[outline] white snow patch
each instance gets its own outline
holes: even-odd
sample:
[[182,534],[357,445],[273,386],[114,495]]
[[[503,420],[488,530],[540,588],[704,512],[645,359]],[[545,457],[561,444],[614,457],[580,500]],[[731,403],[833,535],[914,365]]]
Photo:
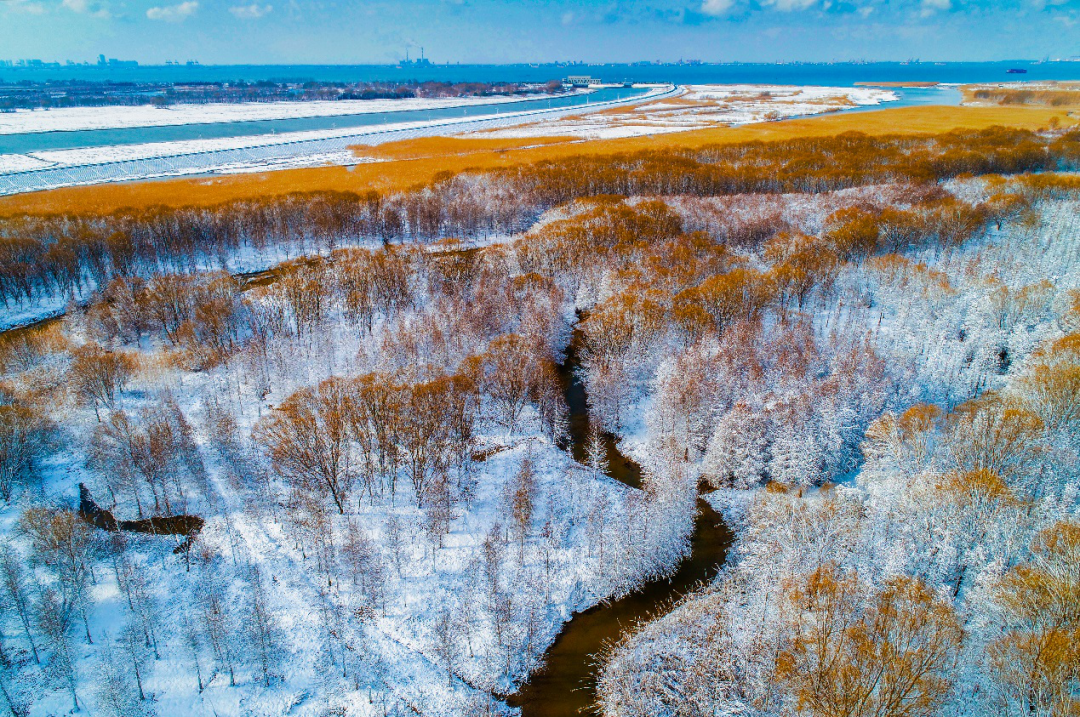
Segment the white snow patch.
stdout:
[[39,169],[50,166],[50,162],[29,155],[21,154],[4,154],[0,156],[0,173],[6,173],[26,171],[35,169]]
[[566,118],[552,122],[540,122],[483,133],[478,136],[497,137],[571,136],[593,139],[606,139],[658,134],[753,123],[826,113],[856,107],[877,105],[898,100],[898,96],[892,91],[861,87],[787,86],[765,85],[698,85],[687,87],[674,101],[670,98],[629,106],[620,110]]

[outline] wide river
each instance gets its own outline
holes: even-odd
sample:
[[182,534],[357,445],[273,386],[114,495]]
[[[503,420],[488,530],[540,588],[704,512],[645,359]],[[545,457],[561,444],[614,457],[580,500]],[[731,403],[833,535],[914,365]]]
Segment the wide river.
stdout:
[[[478,104],[463,103],[459,106],[425,109],[372,112],[344,115],[267,120],[257,120],[112,129],[38,132],[0,135],[0,154],[23,154],[32,152],[81,148],[119,146],[172,141],[245,137],[306,131],[372,127],[381,125],[472,117],[496,116],[505,113],[576,107],[635,97],[650,91],[642,87],[633,88],[615,87],[549,98]],[[846,111],[864,111],[890,107],[935,104],[952,105],[959,104],[961,97],[958,89],[952,87],[895,89],[898,101],[850,109]]]
[[520,112],[582,106],[633,97],[648,92],[648,88],[619,88],[601,88],[589,93],[577,93],[541,99],[474,104],[463,101],[461,106],[439,108],[360,113],[349,115],[160,126],[0,135],[0,154],[20,154],[30,152],[91,147],[117,146],[172,141],[243,137],[304,131],[372,127],[380,125],[469,117],[495,116],[501,113]]

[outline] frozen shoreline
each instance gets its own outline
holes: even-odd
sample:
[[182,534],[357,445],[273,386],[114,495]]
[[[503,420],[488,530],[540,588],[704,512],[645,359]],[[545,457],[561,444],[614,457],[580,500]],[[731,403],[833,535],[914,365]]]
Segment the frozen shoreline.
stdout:
[[[67,186],[211,173],[234,173],[240,171],[262,171],[274,168],[324,165],[328,162],[346,165],[361,163],[348,149],[356,145],[372,145],[424,136],[460,134],[469,131],[502,127],[533,121],[599,111],[647,99],[658,99],[676,93],[674,86],[653,87],[643,95],[600,102],[591,105],[488,114],[466,117],[441,118],[415,122],[208,140],[192,140],[32,153],[27,155],[0,155],[0,195],[44,190]],[[4,165],[24,164],[27,158],[49,164],[28,170],[3,169]]]
[[786,119],[881,105],[899,100],[898,94],[890,90],[859,87],[789,86],[767,85],[691,85],[679,96],[651,102],[638,103],[621,110],[578,117],[568,117],[554,123],[538,123],[526,124],[477,135],[492,138],[515,138],[554,135],[579,137],[585,139],[609,139],[678,132]]
[[[0,135],[151,127],[326,117],[502,104],[548,99],[556,95],[538,93],[526,96],[511,96],[311,101],[174,105],[167,108],[159,108],[149,105],[63,108],[44,110],[17,110],[11,113],[0,113]],[[592,90],[569,93],[578,94]]]
[[0,155],[0,195],[44,190],[68,186],[202,174],[223,174],[330,165],[346,166],[362,162],[350,150],[355,145],[373,145],[431,135],[494,138],[525,138],[543,136],[562,136],[581,140],[617,138],[687,131],[810,116],[882,105],[900,99],[893,91],[868,88],[777,86],[773,85],[697,85],[657,87],[642,95],[579,106],[434,119],[356,127],[225,138],[181,140]]

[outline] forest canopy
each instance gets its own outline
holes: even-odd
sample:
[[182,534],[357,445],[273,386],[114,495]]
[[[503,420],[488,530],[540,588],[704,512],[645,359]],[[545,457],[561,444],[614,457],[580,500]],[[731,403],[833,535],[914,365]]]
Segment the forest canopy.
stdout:
[[[0,687],[13,715],[89,708],[112,715],[206,713],[225,703],[271,714],[295,707],[324,714],[510,714],[505,699],[542,668],[545,652],[571,615],[672,576],[694,545],[695,525],[717,510],[736,536],[722,570],[644,623],[627,626],[598,665],[596,702],[607,716],[746,715],[1074,715],[1080,678],[1078,424],[1080,410],[1079,132],[995,128],[913,136],[856,134],[559,158],[483,171],[447,172],[406,191],[310,192],[198,206],[8,217],[0,221],[0,293],[7,330],[0,334],[0,592]],[[612,461],[637,467],[632,481]]]

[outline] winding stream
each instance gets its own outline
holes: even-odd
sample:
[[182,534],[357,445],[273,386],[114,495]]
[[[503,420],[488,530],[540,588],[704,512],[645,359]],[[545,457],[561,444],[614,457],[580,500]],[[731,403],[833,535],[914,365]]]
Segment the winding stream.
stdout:
[[[733,536],[718,514],[704,500],[698,499],[698,512],[691,540],[691,552],[670,578],[651,581],[635,592],[615,601],[599,604],[574,616],[567,624],[545,655],[545,666],[507,700],[509,704],[521,708],[523,717],[566,717],[600,714],[594,707],[596,658],[606,644],[614,642],[636,622],[659,617],[671,609],[673,602],[694,588],[700,581],[713,578],[723,563]],[[570,416],[569,431],[573,456],[580,461],[585,460],[590,429],[585,387],[576,374],[580,364],[580,351],[584,337],[579,322],[567,352],[567,358],[559,368]],[[640,489],[642,474],[640,466],[619,451],[614,436],[604,435],[610,477]]]

